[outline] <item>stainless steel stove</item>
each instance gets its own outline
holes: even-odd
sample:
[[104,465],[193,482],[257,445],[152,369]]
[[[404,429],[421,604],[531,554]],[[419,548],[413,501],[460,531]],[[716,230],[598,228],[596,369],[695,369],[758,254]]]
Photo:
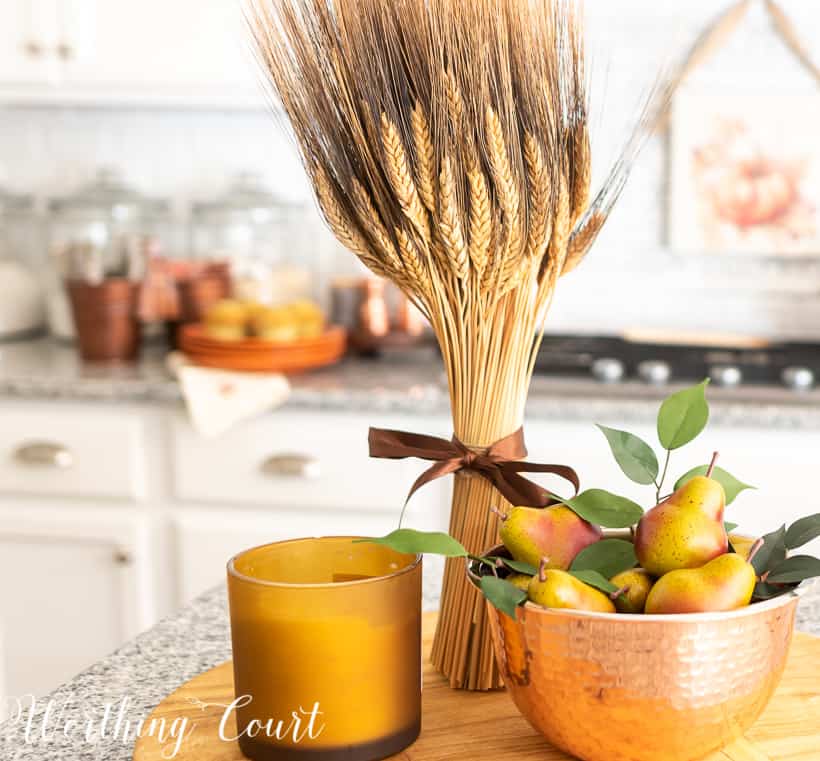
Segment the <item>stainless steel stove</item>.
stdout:
[[820,344],[752,342],[742,347],[712,343],[705,345],[685,343],[666,344],[615,337],[595,337],[548,335],[544,338],[536,363],[536,373],[563,376],[592,377],[603,383],[617,383],[629,380],[638,380],[654,385],[692,381],[710,377],[713,383],[727,388],[743,386],[782,386],[797,391],[810,390],[820,379]]

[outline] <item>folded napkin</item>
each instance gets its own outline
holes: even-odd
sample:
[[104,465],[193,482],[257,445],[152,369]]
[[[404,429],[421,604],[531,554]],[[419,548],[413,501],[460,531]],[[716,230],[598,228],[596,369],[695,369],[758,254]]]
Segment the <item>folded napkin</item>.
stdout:
[[283,374],[245,373],[200,367],[189,363],[183,353],[173,352],[168,355],[167,362],[170,371],[177,377],[193,427],[202,436],[215,437],[225,433],[238,423],[255,417],[278,407],[286,401],[290,393],[290,384]]

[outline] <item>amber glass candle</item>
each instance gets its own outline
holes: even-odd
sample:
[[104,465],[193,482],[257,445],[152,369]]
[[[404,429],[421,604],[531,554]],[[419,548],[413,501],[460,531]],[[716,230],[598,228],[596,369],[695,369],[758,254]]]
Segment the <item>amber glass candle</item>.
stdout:
[[357,543],[350,536],[286,541],[251,549],[233,558],[227,565],[236,698],[236,731],[243,754],[256,761],[315,759],[319,761],[368,761],[387,757],[414,742],[420,730],[421,699],[421,558],[396,552],[375,544]]

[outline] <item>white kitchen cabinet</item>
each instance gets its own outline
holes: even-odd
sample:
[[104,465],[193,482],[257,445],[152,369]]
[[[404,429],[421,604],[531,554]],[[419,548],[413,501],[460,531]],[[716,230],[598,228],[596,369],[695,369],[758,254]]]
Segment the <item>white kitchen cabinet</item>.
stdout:
[[142,516],[115,516],[105,510],[65,512],[52,507],[22,512],[9,509],[0,510],[0,624],[3,646],[1,671],[5,674],[5,689],[10,696],[43,695],[116,648],[155,620],[150,584],[151,565],[147,529]]
[[60,66],[57,51],[58,38],[57,25],[57,0],[1,0],[0,5],[0,85],[4,90],[34,93],[42,93],[45,87],[53,85],[58,79]]
[[[352,515],[342,512],[289,511],[191,510],[177,513],[173,517],[174,536],[174,552],[180,604],[184,604],[214,586],[225,582],[227,561],[241,551],[267,543],[307,536],[383,535],[396,528],[398,515]],[[414,522],[412,526],[431,530],[443,528],[428,517],[422,524]]]
[[258,67],[250,51],[241,0],[143,0],[137,3],[126,0],[4,0],[0,16],[0,40],[11,65],[0,67],[0,101],[66,104],[171,106],[266,107]]
[[[282,410],[236,427],[226,434],[214,439],[205,439],[196,433],[184,415],[175,416],[173,427],[175,496],[181,500],[306,510],[376,511],[397,514],[407,491],[424,466],[420,461],[408,460],[398,461],[370,459],[368,452],[368,427],[374,418],[363,414]],[[381,427],[436,432],[446,436],[442,421],[393,417],[377,421]],[[437,484],[426,487],[413,500],[414,509],[436,511],[440,499]]]
[[54,409],[33,403],[7,404],[0,404],[0,495],[58,495],[62,497],[103,497],[126,500],[138,500],[144,497],[146,489],[145,462],[145,440],[142,421],[139,416],[129,412],[108,412],[86,405],[64,405],[56,415]]

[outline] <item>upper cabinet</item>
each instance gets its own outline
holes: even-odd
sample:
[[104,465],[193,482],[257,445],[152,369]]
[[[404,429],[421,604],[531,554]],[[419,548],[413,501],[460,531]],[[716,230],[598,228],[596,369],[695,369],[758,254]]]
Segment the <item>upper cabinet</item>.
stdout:
[[0,102],[13,103],[108,106],[133,105],[180,107],[257,108],[266,106],[259,68],[252,55],[241,0],[140,0],[4,0],[0,5]]

